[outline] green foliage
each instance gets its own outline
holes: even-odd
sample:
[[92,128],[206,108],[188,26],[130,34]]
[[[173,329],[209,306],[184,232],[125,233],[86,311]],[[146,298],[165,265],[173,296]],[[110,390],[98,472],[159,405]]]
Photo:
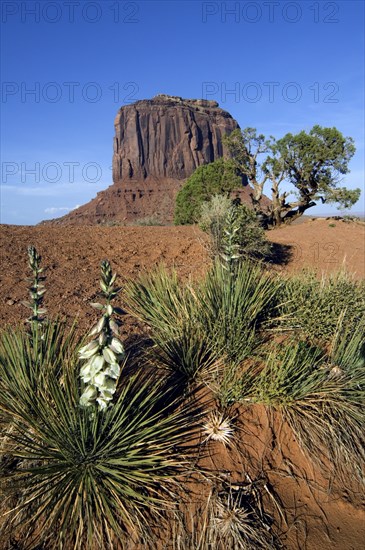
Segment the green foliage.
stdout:
[[199,220],[199,226],[203,231],[211,233],[212,237],[216,237],[215,239],[218,243],[223,230],[225,219],[229,210],[232,205],[232,200],[229,196],[215,194],[207,201],[202,204],[200,217]]
[[[106,410],[103,415],[89,415],[85,409],[79,407],[79,386],[77,372],[77,354],[75,350],[69,361],[62,364],[61,379],[45,362],[38,366],[39,376],[37,393],[24,390],[15,396],[8,391],[4,392],[2,382],[0,402],[3,417],[13,424],[2,444],[2,453],[10,453],[18,464],[15,469],[5,472],[2,477],[3,493],[15,503],[4,528],[27,537],[30,546],[45,542],[48,548],[101,548],[113,546],[118,539],[128,547],[130,537],[146,535],[152,512],[171,507],[171,490],[186,466],[185,456],[188,451],[186,447],[194,430],[194,423],[190,409],[173,399],[165,382],[137,375],[124,380],[113,407]],[[14,342],[14,362],[18,352],[18,338]],[[4,366],[1,362],[0,369],[3,376]]]
[[[276,142],[275,148],[280,154],[286,166],[289,180],[301,192],[308,191],[317,195],[323,194],[325,198],[330,196],[338,181],[338,176],[348,173],[348,164],[355,152],[355,146],[352,138],[345,138],[340,131],[335,128],[324,128],[316,124],[308,133],[302,131],[295,135],[289,133]],[[341,193],[337,198],[341,202]]]
[[300,330],[312,343],[320,341],[329,342],[336,332],[339,321],[343,327],[353,330],[360,325],[365,331],[365,281],[357,281],[343,271],[330,275],[324,276],[319,281],[315,272],[310,270],[305,270],[300,274],[287,277],[281,291],[281,313],[285,316],[284,327]]
[[[233,158],[232,161],[239,172],[247,177],[253,188],[252,200],[254,208],[268,225],[278,225],[290,222],[300,216],[308,209],[316,205],[316,201],[339,204],[339,208],[349,208],[359,200],[360,189],[352,190],[339,186],[343,175],[349,172],[349,163],[355,152],[353,138],[345,137],[335,128],[324,128],[316,124],[309,132],[302,131],[294,135],[289,133],[277,141],[272,136],[268,141],[253,128],[247,128],[241,131],[237,130],[225,138],[225,143]],[[269,211],[261,205],[266,183],[270,184],[272,201]],[[282,191],[282,185],[284,181],[292,184],[292,191]],[[296,195],[296,199],[289,202],[288,198],[290,194]]]
[[232,262],[235,263],[244,258],[250,259],[261,259],[270,257],[271,248],[270,244],[266,239],[264,230],[260,227],[254,211],[243,204],[237,204],[226,197],[221,195],[215,195],[207,202],[202,205],[202,212],[199,224],[202,229],[210,233],[211,237],[211,253],[213,257],[220,256],[225,264]]
[[286,420],[297,437],[298,442],[314,461],[326,468],[330,467],[332,474],[344,481],[351,475],[361,482],[365,482],[363,467],[365,456],[365,408],[365,349],[362,329],[358,329],[353,332],[336,332],[332,340],[330,348],[326,350],[292,338],[287,339],[279,344],[274,342],[263,345],[257,350],[256,357],[251,358],[234,371],[235,377],[231,379],[230,391],[229,395],[237,402],[263,404]]
[[252,399],[257,402],[272,406],[278,409],[293,406],[298,402],[304,399],[309,395],[314,394],[322,389],[328,374],[320,367],[324,360],[324,355],[321,349],[307,346],[304,342],[289,341],[284,344],[272,346],[264,356],[264,367],[255,381]]
[[[6,401],[20,407],[19,414],[32,413],[35,397],[41,394],[41,385],[44,372],[44,365],[53,372],[55,377],[60,378],[64,363],[68,363],[76,348],[81,344],[82,340],[77,334],[76,324],[67,330],[65,321],[55,320],[47,323],[41,327],[37,324],[32,325],[30,333],[20,329],[13,329],[9,328],[0,334],[0,399],[5,409]],[[13,412],[16,417],[17,411],[13,407]],[[3,419],[0,411],[0,419]],[[7,418],[11,420],[8,414]]]
[[338,209],[349,209],[359,200],[361,192],[359,188],[353,190],[342,187],[343,188],[332,189],[327,191],[326,197],[325,201],[330,204],[336,204]]
[[130,313],[148,325],[151,329],[150,335],[155,343],[154,354],[154,362],[169,369],[177,372],[186,380],[192,381],[214,362],[214,354],[210,342],[205,337],[203,330],[198,321],[199,307],[197,296],[191,285],[182,285],[179,281],[175,271],[168,272],[161,267],[150,274],[140,276],[138,280],[130,282],[125,288],[126,307]]
[[276,304],[276,296],[280,283],[264,273],[261,267],[247,262],[238,265],[233,276],[217,260],[204,280],[195,285],[179,283],[175,272],[167,273],[161,269],[130,283],[125,289],[127,306],[130,312],[148,325],[151,329],[150,336],[156,345],[159,364],[163,363],[184,375],[187,379],[192,380],[198,375],[217,378],[216,370],[222,361],[238,363],[250,354],[259,337],[259,332],[266,319],[272,314]]
[[230,362],[239,363],[249,355],[255,342],[266,322],[274,313],[277,302],[277,295],[281,284],[279,280],[266,273],[263,268],[248,261],[242,261],[235,270],[234,274],[229,273],[220,262],[216,261],[197,291],[200,318],[208,338],[212,340],[218,353]]
[[311,348],[307,344],[288,341],[284,345],[276,346],[265,358],[265,365],[253,390],[252,399],[257,402],[262,402],[281,411],[295,433],[300,444],[309,453],[313,460],[325,465],[324,456],[330,461],[335,477],[347,480],[350,471],[358,480],[365,482],[363,467],[365,456],[365,415],[364,411],[365,399],[365,353],[362,330],[357,330],[351,334],[335,334],[332,352],[328,354],[316,348]]
[[208,200],[214,195],[219,194],[224,194],[228,196],[232,190],[242,186],[242,179],[231,162],[223,159],[219,159],[211,163],[198,167],[192,175],[188,179],[179,192],[176,199],[175,214],[174,220],[176,225],[192,224],[197,222],[200,216],[202,204]]

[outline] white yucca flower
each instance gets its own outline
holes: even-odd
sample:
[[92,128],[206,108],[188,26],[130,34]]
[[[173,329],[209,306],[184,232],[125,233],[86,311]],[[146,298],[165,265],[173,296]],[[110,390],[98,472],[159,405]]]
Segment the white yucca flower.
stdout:
[[83,406],[89,406],[96,400],[97,396],[97,390],[95,386],[89,385],[91,386],[87,386],[87,387],[83,393],[80,398],[80,405]]
[[111,345],[109,347],[113,352],[119,355],[124,355],[125,353],[124,347],[122,343],[118,338],[114,337],[113,337],[111,341]]
[[103,399],[102,397],[98,397],[96,400],[97,403],[99,407],[99,410],[104,410],[108,407],[109,403],[109,400]]
[[89,361],[82,367],[80,371],[80,375],[84,382],[84,383],[88,383],[92,379],[94,378],[97,373],[101,371],[105,363],[103,355],[96,355],[89,359]]
[[99,391],[103,388],[106,383],[107,375],[104,373],[106,372],[99,372],[94,378],[94,383],[97,388],[98,386]]
[[108,347],[104,347],[103,350],[103,355],[106,362],[110,364],[114,364],[117,360],[116,354]]
[[82,359],[87,359],[91,357],[96,354],[99,348],[99,344],[97,340],[94,340],[88,344],[87,345],[82,347],[79,351],[79,358]]
[[121,371],[119,364],[115,363],[113,364],[109,364],[105,370],[103,371],[111,378],[116,379],[118,378],[120,374],[120,369]]

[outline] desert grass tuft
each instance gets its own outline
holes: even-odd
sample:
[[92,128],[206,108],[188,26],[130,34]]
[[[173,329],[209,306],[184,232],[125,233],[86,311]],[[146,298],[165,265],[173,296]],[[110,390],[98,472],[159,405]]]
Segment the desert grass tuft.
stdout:
[[273,519],[264,512],[260,494],[254,483],[245,483],[240,486],[233,487],[228,485],[220,488],[213,486],[200,507],[196,507],[196,512],[188,517],[184,514],[178,515],[172,524],[171,543],[172,550],[205,550],[210,547],[219,550],[231,549],[236,550],[251,550],[255,548],[263,550],[275,550],[281,547],[280,542],[273,532]]
[[229,415],[219,411],[217,408],[208,414],[202,426],[204,438],[203,443],[207,442],[211,440],[219,442],[226,446],[231,444],[234,438],[235,431],[234,424],[234,420]]
[[240,399],[264,404],[268,407],[279,412],[292,428],[301,446],[314,461],[319,463],[322,467],[329,468],[334,477],[345,481],[351,473],[359,482],[364,482],[365,444],[365,416],[364,412],[365,398],[365,359],[362,328],[360,328],[350,337],[348,333],[337,334],[330,353],[320,348],[311,346],[304,342],[297,342],[290,339],[280,344],[271,344],[261,358],[261,372],[253,381],[251,387],[247,386]]
[[312,343],[321,343],[329,344],[337,330],[338,321],[341,317],[344,330],[355,330],[360,324],[365,333],[365,280],[357,281],[343,269],[329,275],[323,275],[320,279],[314,270],[307,269],[296,275],[287,276],[281,289],[280,309],[284,320],[281,324],[281,328],[291,329],[301,334]]

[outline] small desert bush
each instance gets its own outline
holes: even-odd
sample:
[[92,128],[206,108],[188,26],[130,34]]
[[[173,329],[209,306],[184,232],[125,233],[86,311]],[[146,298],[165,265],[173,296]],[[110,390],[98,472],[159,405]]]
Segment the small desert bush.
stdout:
[[263,259],[269,259],[271,254],[271,244],[267,241],[264,230],[260,226],[253,210],[243,204],[237,204],[226,196],[222,195],[215,195],[207,202],[203,203],[201,210],[201,214],[199,224],[202,229],[211,235],[211,253],[213,257],[226,255],[232,252],[236,256],[240,258]]
[[221,243],[227,215],[232,205],[232,201],[227,195],[214,195],[210,200],[203,203],[201,208],[201,212],[199,220],[199,226],[202,230],[210,235],[211,239],[210,251],[212,256],[216,256],[220,253]]
[[344,329],[351,331],[360,326],[365,330],[365,281],[356,281],[343,270],[330,275],[324,276],[319,280],[314,271],[307,270],[297,275],[287,277],[281,291],[281,301],[283,305],[281,311],[286,318],[285,327],[301,331],[312,343],[321,341],[330,342],[335,333],[340,322]]
[[161,226],[165,225],[161,219],[161,218],[155,215],[150,215],[152,216],[147,216],[143,218],[139,218],[135,220],[134,225],[141,226]]
[[174,215],[174,221],[176,225],[193,224],[198,222],[200,216],[203,203],[207,201],[214,195],[229,195],[231,191],[242,186],[242,178],[238,173],[232,161],[221,158],[213,162],[205,165],[199,166],[191,176],[186,181],[177,194]]

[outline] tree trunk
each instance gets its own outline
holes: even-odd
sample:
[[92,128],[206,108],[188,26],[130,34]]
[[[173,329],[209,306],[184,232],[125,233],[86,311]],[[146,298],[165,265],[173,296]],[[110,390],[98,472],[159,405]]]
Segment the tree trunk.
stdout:
[[281,213],[283,204],[282,203],[279,192],[279,184],[273,176],[272,178],[272,189],[271,187],[272,194],[271,217],[271,225],[280,226],[282,222]]
[[288,211],[282,219],[283,223],[288,224],[292,223],[293,221],[303,215],[306,210],[316,205],[315,201],[312,201],[298,205],[298,209],[296,210],[290,209],[292,210]]

